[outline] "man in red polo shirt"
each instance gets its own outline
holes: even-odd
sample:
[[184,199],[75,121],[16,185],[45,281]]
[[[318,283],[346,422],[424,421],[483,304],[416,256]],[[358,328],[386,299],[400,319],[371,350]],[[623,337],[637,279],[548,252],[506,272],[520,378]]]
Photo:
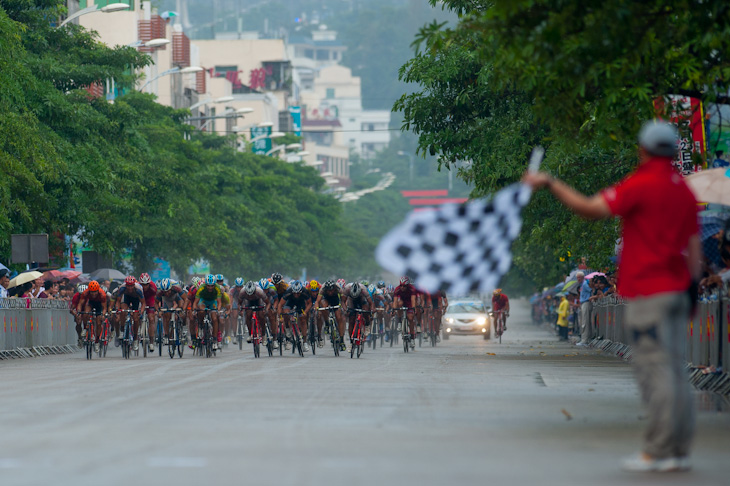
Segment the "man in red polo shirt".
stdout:
[[684,330],[693,306],[700,273],[701,246],[698,231],[696,200],[682,178],[673,168],[672,161],[677,149],[678,136],[674,127],[662,121],[653,121],[645,124],[639,135],[640,163],[636,170],[621,182],[591,197],[586,197],[545,173],[526,174],[522,180],[534,188],[547,187],[555,197],[575,213],[590,219],[599,219],[614,216],[622,218],[623,249],[619,271],[618,292],[628,300],[626,311],[626,327],[635,352],[633,362],[643,402],[648,412],[648,423],[643,451],[624,461],[624,468],[633,471],[672,471],[689,469],[689,448],[694,432],[694,408],[682,357]]

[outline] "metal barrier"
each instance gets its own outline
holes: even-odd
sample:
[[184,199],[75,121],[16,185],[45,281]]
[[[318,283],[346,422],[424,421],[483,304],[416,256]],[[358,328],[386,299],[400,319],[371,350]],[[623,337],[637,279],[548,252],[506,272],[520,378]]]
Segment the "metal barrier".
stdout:
[[76,344],[77,336],[73,319],[69,312],[69,302],[56,300],[42,299],[9,298],[0,300],[0,350],[35,350],[35,354],[31,352],[30,355],[46,354],[44,350],[57,348]]

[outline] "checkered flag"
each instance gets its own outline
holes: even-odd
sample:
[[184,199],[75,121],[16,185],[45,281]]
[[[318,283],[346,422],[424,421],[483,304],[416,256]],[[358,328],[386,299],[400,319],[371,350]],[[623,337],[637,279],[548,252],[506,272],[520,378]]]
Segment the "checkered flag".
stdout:
[[[444,205],[435,210],[410,213],[406,220],[387,234],[381,241],[376,251],[376,258],[382,267],[398,275],[407,275],[413,279],[416,286],[428,291],[443,290],[455,295],[463,295],[477,291],[486,292],[497,287],[501,278],[509,270],[512,260],[511,245],[519,234],[522,223],[520,214],[522,209],[530,200],[531,188],[518,182],[496,193],[491,201],[484,199],[473,200],[461,205],[452,204]],[[543,147],[536,147],[531,154],[530,169],[537,171],[544,155]]]

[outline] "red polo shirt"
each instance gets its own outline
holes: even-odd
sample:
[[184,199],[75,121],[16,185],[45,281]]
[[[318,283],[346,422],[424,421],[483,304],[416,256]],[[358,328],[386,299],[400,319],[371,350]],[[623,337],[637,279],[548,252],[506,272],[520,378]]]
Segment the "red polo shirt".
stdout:
[[618,277],[618,291],[625,297],[650,296],[658,293],[684,291],[690,286],[691,278],[683,252],[687,249],[689,238],[698,233],[697,201],[681,177],[671,165],[671,160],[666,158],[653,158],[641,164],[632,174],[616,185],[603,191],[602,195],[614,215],[622,218],[623,247]]

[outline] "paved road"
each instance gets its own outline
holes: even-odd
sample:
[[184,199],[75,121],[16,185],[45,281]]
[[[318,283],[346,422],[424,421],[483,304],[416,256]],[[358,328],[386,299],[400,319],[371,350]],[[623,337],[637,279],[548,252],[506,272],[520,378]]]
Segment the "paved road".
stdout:
[[[525,304],[514,311],[502,345],[473,337],[455,337],[434,349],[424,348],[406,356],[398,347],[367,351],[359,361],[329,355],[253,359],[251,351],[226,350],[221,357],[170,359],[166,356],[124,361],[116,348],[110,357],[87,362],[83,353],[0,363],[4,396],[0,402],[0,485],[206,484],[212,479],[223,484],[393,484],[456,484],[727,485],[730,471],[727,460],[730,440],[730,413],[701,412],[693,473],[657,477],[631,475],[619,471],[618,460],[637,449],[643,418],[629,366],[614,358],[556,343],[551,334],[528,323]],[[698,398],[706,409],[713,406],[707,398]]]

